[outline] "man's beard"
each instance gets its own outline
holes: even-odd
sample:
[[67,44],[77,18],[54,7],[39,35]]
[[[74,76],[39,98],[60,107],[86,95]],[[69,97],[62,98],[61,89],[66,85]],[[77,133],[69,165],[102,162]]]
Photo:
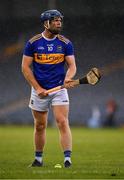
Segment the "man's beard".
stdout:
[[50,32],[55,35],[59,34],[61,31],[61,29],[49,29]]

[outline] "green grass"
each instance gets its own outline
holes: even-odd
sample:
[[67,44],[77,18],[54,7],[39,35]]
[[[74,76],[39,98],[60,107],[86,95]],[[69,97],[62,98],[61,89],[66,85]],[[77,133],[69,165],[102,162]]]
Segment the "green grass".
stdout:
[[[44,158],[44,167],[36,168],[28,168],[28,165],[32,162],[33,158],[33,127],[15,126],[1,126],[0,129],[0,179],[123,179],[124,177],[124,129],[94,129],[76,128],[72,128],[73,140],[73,149],[72,160],[73,164],[71,168],[67,169],[63,168],[63,155],[62,151],[60,147],[58,136],[58,130],[55,128],[47,128],[47,142],[45,147]],[[54,165],[58,163],[62,165],[62,169],[55,169]]]

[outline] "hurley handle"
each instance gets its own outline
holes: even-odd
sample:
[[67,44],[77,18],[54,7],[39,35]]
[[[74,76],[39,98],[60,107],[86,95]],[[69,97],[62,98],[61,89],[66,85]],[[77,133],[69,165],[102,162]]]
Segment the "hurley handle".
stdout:
[[64,88],[64,85],[60,86],[58,86],[54,88],[52,88],[46,91],[46,95],[47,94],[60,90]]

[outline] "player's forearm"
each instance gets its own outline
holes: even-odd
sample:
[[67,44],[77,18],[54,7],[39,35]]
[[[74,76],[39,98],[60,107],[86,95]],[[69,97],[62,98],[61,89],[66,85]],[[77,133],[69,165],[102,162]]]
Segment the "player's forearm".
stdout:
[[22,71],[22,72],[25,78],[32,87],[36,90],[39,88],[41,88],[41,87],[36,80],[31,69],[29,68],[31,67],[26,68],[28,67],[24,68],[23,66]]
[[65,79],[71,79],[75,76],[76,72],[76,66],[75,65],[70,67],[69,67],[66,73]]

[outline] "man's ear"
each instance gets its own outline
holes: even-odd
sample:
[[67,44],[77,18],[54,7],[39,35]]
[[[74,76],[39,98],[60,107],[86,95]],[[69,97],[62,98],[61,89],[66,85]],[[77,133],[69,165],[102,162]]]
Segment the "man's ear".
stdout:
[[47,29],[49,29],[49,20],[45,21],[44,22],[44,27]]

